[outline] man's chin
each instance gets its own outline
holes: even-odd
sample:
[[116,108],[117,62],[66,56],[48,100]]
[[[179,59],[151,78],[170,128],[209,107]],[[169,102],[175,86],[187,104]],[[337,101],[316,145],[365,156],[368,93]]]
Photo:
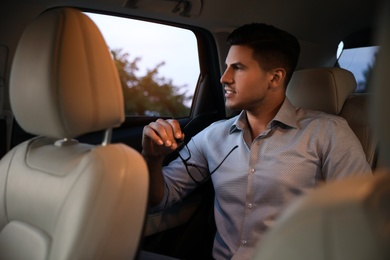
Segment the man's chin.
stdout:
[[236,104],[233,104],[229,102],[226,102],[225,105],[227,109],[235,111],[239,111],[243,109],[242,107]]

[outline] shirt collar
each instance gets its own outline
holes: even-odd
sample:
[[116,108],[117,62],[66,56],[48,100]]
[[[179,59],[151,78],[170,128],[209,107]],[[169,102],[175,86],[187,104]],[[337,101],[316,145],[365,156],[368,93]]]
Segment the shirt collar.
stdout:
[[[296,111],[296,107],[292,105],[292,104],[286,96],[285,98],[282,105],[277,113],[274,118],[270,123],[269,126],[272,127],[279,125],[283,127],[283,126],[291,128],[296,128],[298,127]],[[236,118],[233,122],[230,128],[230,133],[232,133],[237,130],[241,130],[241,131],[247,128],[248,122],[247,124],[246,112],[244,109]]]

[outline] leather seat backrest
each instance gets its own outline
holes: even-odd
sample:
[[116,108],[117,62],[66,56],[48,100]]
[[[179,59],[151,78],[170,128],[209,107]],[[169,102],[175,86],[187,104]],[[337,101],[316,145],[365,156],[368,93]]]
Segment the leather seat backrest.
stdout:
[[346,99],[356,88],[356,81],[354,76],[351,72],[341,68],[312,68],[310,69],[306,69],[295,71],[287,87],[286,94],[287,96],[294,105],[308,109],[317,110],[336,115],[339,115]]
[[355,94],[350,94],[346,100],[340,114],[347,122],[358,138],[361,143],[367,159],[368,163],[371,165],[372,169],[375,169],[378,163],[378,141],[373,130],[373,128],[369,119],[369,105],[370,93],[357,93]]
[[367,161],[375,169],[376,161],[377,139],[375,137],[367,115],[368,113],[368,104],[369,94],[354,94],[357,84],[354,76],[350,71],[340,68],[313,68],[295,71],[287,88],[286,94],[290,100],[294,105],[308,109],[317,110],[328,113],[341,116],[345,119],[358,138],[366,155]]
[[299,198],[286,209],[260,244],[253,259],[262,260],[341,260],[345,259],[364,260],[368,259],[377,260],[390,259],[390,235],[388,228],[390,221],[390,211],[388,207],[390,199],[390,171],[378,173],[370,176],[353,177],[329,183]]
[[[0,161],[0,259],[133,259],[137,253],[146,212],[148,188],[148,174],[146,164],[139,152],[123,144],[109,144],[110,130],[124,122],[124,112],[122,91],[117,71],[107,46],[97,27],[88,17],[77,10],[69,8],[59,8],[44,12],[28,26],[22,36],[14,57],[10,81],[10,101],[16,120],[25,131],[38,136],[15,147]],[[72,138],[91,132],[107,130],[103,145],[95,146],[79,143]]]

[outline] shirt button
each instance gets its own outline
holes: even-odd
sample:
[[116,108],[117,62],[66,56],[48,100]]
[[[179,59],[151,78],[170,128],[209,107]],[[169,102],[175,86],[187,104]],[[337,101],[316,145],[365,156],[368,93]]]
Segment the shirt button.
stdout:
[[256,172],[255,171],[255,169],[251,168],[249,172],[252,173]]
[[242,240],[242,245],[246,245],[247,243],[247,241],[246,240]]
[[248,205],[247,205],[249,209],[252,209],[253,205],[252,203],[248,203]]

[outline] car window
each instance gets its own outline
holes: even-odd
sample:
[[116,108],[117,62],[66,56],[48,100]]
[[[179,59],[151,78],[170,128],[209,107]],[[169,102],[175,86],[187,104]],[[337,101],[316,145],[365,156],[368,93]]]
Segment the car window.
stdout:
[[159,116],[184,117],[189,115],[195,90],[200,72],[197,42],[196,36],[191,30],[145,21],[92,13],[86,13],[96,24],[102,33],[112,54],[120,76],[125,100],[125,111],[127,116]]
[[348,70],[352,72],[356,79],[357,83],[357,87],[355,91],[359,93],[369,92],[369,88],[368,88],[371,75],[377,52],[379,47],[378,46],[374,46],[355,48],[342,49],[342,42],[339,48],[338,59],[338,63],[340,67]]

